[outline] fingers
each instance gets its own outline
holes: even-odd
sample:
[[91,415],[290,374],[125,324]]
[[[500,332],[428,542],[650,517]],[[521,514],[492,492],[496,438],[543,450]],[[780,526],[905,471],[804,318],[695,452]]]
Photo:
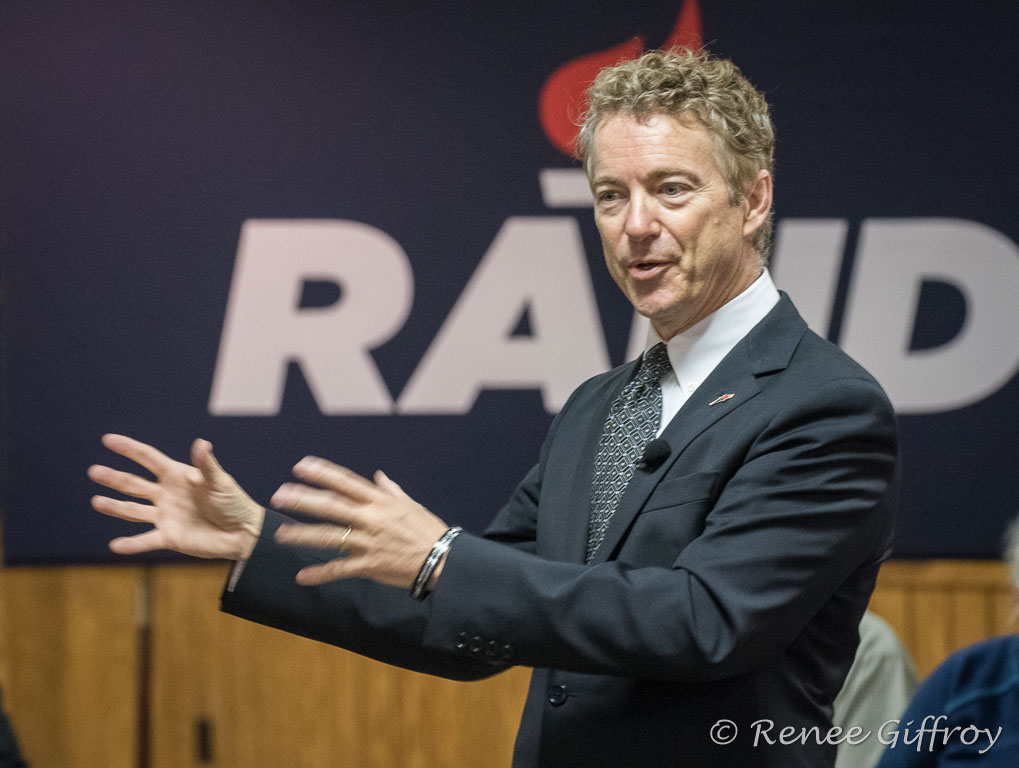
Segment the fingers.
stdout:
[[156,528],[147,532],[128,537],[114,538],[109,544],[110,549],[117,554],[131,555],[168,548],[163,533]]
[[300,512],[324,519],[344,526],[349,525],[364,524],[365,518],[363,511],[343,497],[331,491],[314,488],[295,483],[285,483],[276,491],[271,500],[275,506]]
[[[278,542],[288,545],[337,550],[343,551],[354,544],[358,535],[357,531],[347,527],[324,524],[283,524],[276,530],[275,537]],[[320,565],[308,566],[300,570],[296,575],[297,583],[306,586],[314,586],[341,579],[365,575],[357,557],[342,557]]]
[[368,503],[378,498],[380,491],[373,483],[349,469],[320,458],[309,456],[301,460],[294,468],[294,474],[301,479],[344,495],[357,502]]
[[91,500],[92,507],[97,511],[110,516],[134,522],[152,523],[154,519],[154,507],[133,502],[114,499],[101,496],[93,496]]
[[112,434],[107,434],[102,437],[102,444],[112,451],[139,464],[158,476],[173,464],[173,460],[152,446],[122,435]]
[[320,565],[309,566],[301,569],[296,575],[297,583],[304,586],[314,586],[337,580],[354,577],[362,575],[360,566],[354,558],[335,559]]
[[275,536],[278,542],[289,545],[326,549],[341,550],[353,545],[357,534],[354,530],[345,526],[339,526],[327,524],[283,524],[277,530]]
[[102,465],[94,465],[89,467],[87,473],[90,479],[99,484],[111,489],[134,497],[143,498],[151,501],[156,495],[158,488],[157,484],[133,474],[116,470]]

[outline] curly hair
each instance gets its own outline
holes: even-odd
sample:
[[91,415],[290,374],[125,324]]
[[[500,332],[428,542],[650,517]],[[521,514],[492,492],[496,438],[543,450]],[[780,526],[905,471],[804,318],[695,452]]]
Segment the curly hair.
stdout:
[[[711,132],[715,140],[719,162],[725,176],[730,204],[740,203],[761,168],[773,174],[775,137],[767,102],[731,61],[711,56],[703,50],[674,49],[649,51],[639,57],[602,70],[587,91],[588,106],[582,119],[576,146],[577,157],[590,173],[590,153],[596,128],[605,117],[621,113],[642,119],[654,114],[693,118]],[[754,245],[765,261],[770,250],[772,231],[771,213],[754,236]]]

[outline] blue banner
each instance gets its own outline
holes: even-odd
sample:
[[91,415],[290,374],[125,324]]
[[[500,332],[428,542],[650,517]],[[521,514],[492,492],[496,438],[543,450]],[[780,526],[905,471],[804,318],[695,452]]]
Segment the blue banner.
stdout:
[[137,527],[91,512],[87,465],[114,459],[98,443],[102,432],[124,432],[184,460],[192,437],[211,439],[222,463],[256,499],[265,501],[304,454],[323,455],[365,473],[380,467],[444,520],[480,531],[533,462],[551,417],[579,381],[635,355],[645,329],[604,270],[585,179],[567,151],[582,87],[600,67],[645,48],[702,41],[713,53],[732,58],[769,99],[777,127],[775,278],[815,330],[842,345],[884,384],[900,415],[903,481],[896,547],[898,556],[995,557],[1005,524],[1019,511],[1019,254],[1015,163],[1017,66],[1011,39],[1018,15],[1013,3],[764,3],[711,0],[510,3],[156,2],[38,2],[0,5],[0,249],[3,310],[3,512],[7,563],[123,561],[107,553],[106,542]]

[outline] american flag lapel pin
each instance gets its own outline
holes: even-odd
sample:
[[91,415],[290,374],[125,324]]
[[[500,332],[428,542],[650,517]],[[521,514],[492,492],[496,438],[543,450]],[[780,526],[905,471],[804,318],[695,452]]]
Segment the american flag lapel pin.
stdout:
[[708,404],[709,407],[726,401],[734,397],[734,393],[728,393],[720,396]]

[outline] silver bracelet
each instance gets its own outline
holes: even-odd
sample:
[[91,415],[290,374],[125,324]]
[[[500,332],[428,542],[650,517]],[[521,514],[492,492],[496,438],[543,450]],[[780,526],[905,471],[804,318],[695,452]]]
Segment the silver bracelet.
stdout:
[[415,579],[410,591],[411,597],[417,600],[423,600],[427,594],[426,587],[443,555],[448,551],[452,542],[462,531],[462,527],[450,527],[434,545],[422,565]]

